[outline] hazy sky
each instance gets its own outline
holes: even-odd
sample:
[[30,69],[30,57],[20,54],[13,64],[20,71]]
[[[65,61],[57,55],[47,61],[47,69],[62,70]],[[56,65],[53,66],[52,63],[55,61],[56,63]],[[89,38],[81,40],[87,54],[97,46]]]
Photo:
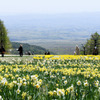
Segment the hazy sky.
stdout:
[[0,0],[0,14],[11,14],[26,13],[47,13],[47,14],[51,13],[55,14],[53,13],[70,13],[75,12],[73,13],[78,12],[100,12],[100,0]]

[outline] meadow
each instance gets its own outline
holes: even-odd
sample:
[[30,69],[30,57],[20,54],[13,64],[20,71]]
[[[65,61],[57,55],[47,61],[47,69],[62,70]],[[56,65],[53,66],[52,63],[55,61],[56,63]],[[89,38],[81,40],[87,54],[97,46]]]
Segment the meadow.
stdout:
[[86,55],[87,56],[79,55],[32,55],[34,56],[20,57],[3,57],[5,58],[0,57],[0,100],[100,100],[100,56]]

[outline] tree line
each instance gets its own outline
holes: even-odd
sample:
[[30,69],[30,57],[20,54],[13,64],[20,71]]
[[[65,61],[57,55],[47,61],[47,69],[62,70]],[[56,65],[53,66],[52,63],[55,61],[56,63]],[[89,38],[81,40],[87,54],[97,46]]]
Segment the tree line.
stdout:
[[87,55],[99,55],[100,53],[100,36],[96,31],[93,35],[92,33],[90,39],[88,39],[84,45],[82,45],[83,50],[82,53],[82,54]]

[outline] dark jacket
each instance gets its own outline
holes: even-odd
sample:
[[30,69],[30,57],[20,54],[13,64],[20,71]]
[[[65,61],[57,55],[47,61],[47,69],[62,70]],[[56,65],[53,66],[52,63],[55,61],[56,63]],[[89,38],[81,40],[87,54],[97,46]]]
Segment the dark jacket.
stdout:
[[23,53],[23,47],[21,45],[18,50],[20,52],[18,53]]
[[5,53],[5,50],[3,46],[2,46],[0,50],[1,53]]

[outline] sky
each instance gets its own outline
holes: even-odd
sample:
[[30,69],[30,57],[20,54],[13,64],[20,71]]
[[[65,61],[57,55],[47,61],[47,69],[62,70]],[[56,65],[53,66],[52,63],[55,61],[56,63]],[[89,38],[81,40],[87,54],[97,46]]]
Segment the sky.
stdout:
[[33,13],[44,14],[49,14],[64,13],[70,13],[85,12],[100,12],[100,0],[0,0],[0,14],[24,14],[31,13],[35,14]]

